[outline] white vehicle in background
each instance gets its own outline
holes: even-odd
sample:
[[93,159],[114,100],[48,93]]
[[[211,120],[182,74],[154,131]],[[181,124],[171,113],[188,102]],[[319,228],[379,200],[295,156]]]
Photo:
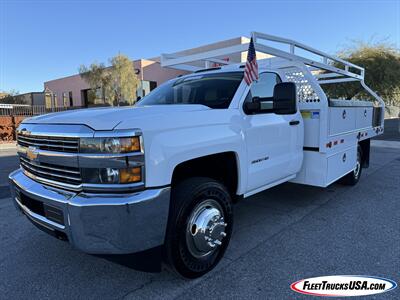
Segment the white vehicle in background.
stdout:
[[[353,186],[359,181],[363,167],[368,167],[369,160],[370,138],[382,133],[384,106],[383,100],[365,85],[363,68],[294,41],[259,33],[252,33],[256,51],[274,56],[259,61],[259,80],[248,86],[243,79],[243,64],[231,64],[220,57],[247,51],[248,43],[186,56],[163,55],[161,62],[164,67],[176,68],[195,72],[166,82],[144,98],[134,108],[104,108],[55,113],[32,118],[22,123],[18,129],[18,151],[22,167],[9,175],[14,203],[35,225],[61,239],[67,240],[78,249],[91,254],[128,254],[158,248],[162,250],[170,266],[180,274],[189,278],[199,277],[209,271],[219,262],[227,247],[232,233],[233,219],[232,204],[237,199],[247,197],[284,182],[290,182],[325,187],[338,180]],[[350,81],[358,82],[376,101],[340,100],[328,99],[323,89],[324,84],[336,84]],[[322,59],[321,63],[296,54],[298,48]],[[224,66],[208,69],[198,68],[199,62],[224,64]],[[288,45],[288,52],[264,44],[271,41]],[[343,67],[333,67],[332,62],[338,63]]]

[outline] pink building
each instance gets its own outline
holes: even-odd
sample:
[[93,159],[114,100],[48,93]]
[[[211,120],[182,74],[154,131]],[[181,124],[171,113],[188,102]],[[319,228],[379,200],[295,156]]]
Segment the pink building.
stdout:
[[[47,98],[46,105],[48,107],[59,107],[80,106],[89,107],[98,104],[99,100],[95,97],[95,93],[91,94],[89,85],[83,80],[79,74],[70,76],[45,82],[44,85],[46,91],[51,91],[53,95],[53,98]],[[153,89],[168,79],[173,78],[183,73],[182,72],[174,69],[161,68],[160,63],[153,60],[140,59],[133,61],[135,71],[140,81],[140,84],[137,90],[137,96],[142,97],[147,94]]]
[[[102,103],[95,91],[90,90],[89,85],[81,78],[79,74],[74,75],[45,82],[44,85],[45,91],[52,94],[52,97],[46,97],[46,107],[62,107],[79,106],[88,107],[102,104]],[[161,67],[158,57],[150,59],[141,59],[133,61],[135,72],[140,80],[140,84],[137,90],[137,97],[143,97],[156,87],[167,80],[174,78],[183,73],[183,71]],[[246,37],[239,37],[189,49],[174,54],[194,54],[200,52],[246,43],[250,40]],[[242,53],[220,58],[221,59],[232,62],[244,62],[246,59],[246,53]]]

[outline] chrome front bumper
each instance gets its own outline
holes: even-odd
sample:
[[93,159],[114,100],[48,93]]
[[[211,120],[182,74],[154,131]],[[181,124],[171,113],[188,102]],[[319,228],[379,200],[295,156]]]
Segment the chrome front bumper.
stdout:
[[[66,237],[73,246],[84,252],[94,254],[128,254],[146,250],[163,244],[167,225],[170,196],[170,188],[149,189],[129,194],[104,194],[78,193],[67,191],[41,184],[29,178],[19,169],[9,175],[12,199],[18,209],[40,228],[59,237]],[[37,208],[38,204],[43,206],[55,208],[57,212],[62,212],[64,222],[56,222],[50,219]],[[26,199],[33,199],[34,207],[30,207],[21,200],[21,195]]]

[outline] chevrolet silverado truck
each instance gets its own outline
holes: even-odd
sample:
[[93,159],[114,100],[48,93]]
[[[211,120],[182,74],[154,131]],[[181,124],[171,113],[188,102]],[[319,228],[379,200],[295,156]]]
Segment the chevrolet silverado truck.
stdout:
[[[168,81],[157,88],[132,107],[86,109],[55,113],[33,117],[24,121],[16,131],[20,168],[9,175],[13,203],[22,213],[39,228],[61,239],[67,240],[76,248],[89,254],[120,255],[139,252],[161,246],[165,260],[176,272],[187,278],[199,277],[212,269],[222,258],[231,238],[234,218],[232,207],[234,202],[285,182],[325,187],[338,180],[352,186],[359,181],[363,168],[369,165],[370,138],[383,132],[383,100],[364,83],[364,69],[358,66],[294,41],[255,32],[252,35],[257,53],[266,53],[272,56],[258,61],[259,79],[249,85],[243,80],[244,65],[231,63],[221,57],[247,51],[247,44],[187,55],[163,54],[160,61],[164,67],[186,70],[188,74]],[[324,90],[325,85],[349,82],[358,82],[371,97],[364,100],[348,99],[331,99]],[[275,41],[289,46],[289,52],[266,45],[262,41]],[[297,48],[322,58],[321,62],[295,54]],[[201,69],[198,63],[203,62],[215,64],[213,68]],[[330,62],[339,62],[341,67]]]

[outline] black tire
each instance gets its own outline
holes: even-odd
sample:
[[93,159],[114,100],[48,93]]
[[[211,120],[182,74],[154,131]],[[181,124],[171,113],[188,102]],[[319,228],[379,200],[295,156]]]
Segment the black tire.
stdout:
[[339,181],[341,184],[353,186],[357,184],[359,182],[362,172],[362,153],[361,148],[362,147],[358,146],[357,153],[357,159],[356,166],[354,170],[343,177]]
[[[230,195],[226,188],[220,183],[210,178],[200,177],[195,177],[180,182],[172,191],[170,210],[165,246],[167,262],[175,272],[186,278],[196,278],[201,276],[213,269],[218,263],[223,256],[231,238],[233,222],[233,216],[232,203]],[[220,211],[222,218],[215,216],[206,224],[215,225],[212,230],[206,230],[206,234],[194,225],[192,225],[194,220],[198,220],[200,215],[210,215],[211,210],[213,212]],[[210,237],[214,248],[200,257],[203,253],[196,248],[195,240],[203,243],[209,243],[205,239]],[[217,241],[212,233],[222,237]],[[221,246],[212,242],[221,242]],[[206,247],[211,246],[206,244]]]

